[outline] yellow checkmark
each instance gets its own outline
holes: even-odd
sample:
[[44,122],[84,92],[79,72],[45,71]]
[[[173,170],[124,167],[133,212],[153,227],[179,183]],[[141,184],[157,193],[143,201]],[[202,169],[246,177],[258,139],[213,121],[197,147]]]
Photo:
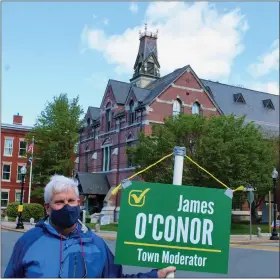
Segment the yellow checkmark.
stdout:
[[[143,191],[132,190],[130,193],[129,198],[129,204],[132,206],[136,206],[140,207],[144,205],[145,201],[145,197],[146,193],[151,189],[149,188],[148,188]],[[140,192],[142,193],[138,196],[134,193],[132,192]],[[134,200],[134,204],[131,204],[130,200],[132,199]],[[141,202],[142,200],[142,204]]]

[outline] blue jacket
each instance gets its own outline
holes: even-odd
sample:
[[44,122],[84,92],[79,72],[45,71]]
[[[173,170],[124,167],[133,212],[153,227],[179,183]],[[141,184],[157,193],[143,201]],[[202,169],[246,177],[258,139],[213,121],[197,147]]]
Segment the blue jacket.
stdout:
[[103,239],[99,237],[90,230],[83,232],[81,224],[77,224],[76,229],[72,231],[68,237],[61,236],[49,223],[48,220],[42,220],[36,224],[35,228],[28,231],[21,236],[15,245],[13,252],[4,275],[5,278],[37,278],[41,277],[54,278],[112,278],[157,278],[157,269],[147,273],[140,273],[133,275],[126,275],[122,274],[122,266],[114,263],[114,257],[109,248],[106,244]]

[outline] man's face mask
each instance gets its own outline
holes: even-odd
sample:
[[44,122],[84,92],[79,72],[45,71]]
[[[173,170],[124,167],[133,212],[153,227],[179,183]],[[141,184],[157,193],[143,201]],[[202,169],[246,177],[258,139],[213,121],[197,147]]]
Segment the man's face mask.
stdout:
[[53,224],[60,228],[64,229],[72,227],[78,220],[80,216],[80,206],[71,206],[67,204],[62,208],[58,210],[55,210],[51,209],[51,212],[50,217]]

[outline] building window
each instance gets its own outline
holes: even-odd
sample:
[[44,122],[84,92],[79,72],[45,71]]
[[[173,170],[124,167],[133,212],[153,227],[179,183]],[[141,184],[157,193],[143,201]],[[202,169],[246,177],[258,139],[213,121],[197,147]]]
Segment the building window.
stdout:
[[[16,191],[15,194],[15,202],[16,202],[20,203],[21,201],[21,191]],[[22,199],[24,202],[24,192],[23,190],[23,195]]]
[[192,105],[192,114],[200,114],[200,104],[196,102]]
[[180,100],[178,99],[176,99],[173,104],[173,116],[176,116],[180,114],[181,112],[181,108],[182,104]]
[[19,157],[26,157],[27,145],[27,144],[24,140],[20,140],[19,145]]
[[106,124],[105,122],[106,128],[106,132],[110,131],[111,123],[111,109],[109,108],[107,109],[106,110]]
[[109,171],[110,169],[110,158],[111,160],[110,156],[111,158],[110,154],[111,156],[110,152],[111,148],[108,146],[106,147],[105,147],[102,149],[103,153],[103,158],[102,156],[103,164],[103,171]]
[[[132,157],[131,154],[127,154],[127,166],[128,168],[133,167]],[[133,147],[132,146],[132,138],[131,136],[126,140],[128,140],[127,143],[127,148]]]
[[2,180],[6,181],[10,181],[11,175],[11,166],[10,164],[6,164],[4,163],[2,167]]
[[129,124],[133,124],[134,122],[134,113],[135,115],[134,108],[134,102],[132,99],[131,102],[129,104]]
[[9,202],[9,192],[2,189],[1,192],[1,208],[6,208]]
[[22,178],[21,171],[22,165],[18,165],[17,168],[17,182],[21,182]]
[[85,152],[85,172],[88,172],[88,159],[89,149],[87,148]]
[[5,138],[4,149],[4,156],[12,156],[13,150],[13,139],[9,138]]

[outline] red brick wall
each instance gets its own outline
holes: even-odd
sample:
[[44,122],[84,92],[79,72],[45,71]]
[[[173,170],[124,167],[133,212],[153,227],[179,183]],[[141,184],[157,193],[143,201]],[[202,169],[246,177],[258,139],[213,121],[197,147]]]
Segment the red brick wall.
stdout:
[[[115,121],[113,120],[110,132],[105,132],[105,110],[106,106],[110,101],[114,115],[121,109],[126,108],[132,99],[136,102],[134,94],[128,96],[125,106],[116,105],[113,93],[110,87],[109,87],[103,99],[101,109],[101,119],[99,135],[98,139],[95,140],[95,151],[93,147],[93,139],[87,141],[83,141],[80,145],[80,171],[84,171],[85,161],[85,149],[87,145],[90,150],[88,158],[89,172],[102,172],[102,146],[104,142],[111,144],[111,167],[110,171],[106,172],[109,182],[112,187],[115,187],[118,182],[117,180],[117,167],[118,155],[112,155],[113,150],[118,147],[118,133],[116,130]],[[168,89],[159,96],[160,100],[166,101],[169,103],[162,103],[155,100],[150,106],[151,111],[143,114],[143,120],[156,121],[163,122],[165,117],[172,115],[173,107],[172,101],[176,99],[179,95],[180,100],[185,104],[184,109],[184,113],[191,114],[191,105],[195,102],[199,102],[202,108],[207,108],[203,110],[203,115],[209,115],[212,113],[219,114],[216,110],[212,111],[210,110],[216,108],[205,92],[201,90],[201,87],[192,74],[185,72],[175,83],[175,85],[191,88],[187,90],[170,86]],[[125,150],[126,146],[126,140],[130,134],[137,141],[137,135],[140,130],[140,125],[128,125],[128,111],[126,111],[125,123],[122,124],[120,139],[120,143],[121,145],[119,151],[120,156],[119,175],[119,182],[133,174],[133,169],[127,169],[127,158]],[[143,132],[148,136],[151,132],[151,125],[143,125]],[[92,160],[92,156],[93,152],[97,152],[97,160]],[[85,130],[82,136],[86,137],[86,127]]]
[[[1,187],[2,191],[9,190],[9,202],[15,202],[15,195],[16,191],[21,191],[21,182],[17,180],[17,170],[18,164],[26,164],[28,158],[24,157],[19,157],[19,145],[20,139],[24,139],[27,131],[14,130],[2,128],[1,133]],[[5,156],[4,151],[4,145],[6,136],[7,137],[13,138],[13,149],[12,156]],[[10,181],[4,181],[2,178],[3,163],[11,164],[11,170]],[[24,193],[24,202],[28,202],[28,193],[29,179],[29,175],[27,175],[25,180]]]

